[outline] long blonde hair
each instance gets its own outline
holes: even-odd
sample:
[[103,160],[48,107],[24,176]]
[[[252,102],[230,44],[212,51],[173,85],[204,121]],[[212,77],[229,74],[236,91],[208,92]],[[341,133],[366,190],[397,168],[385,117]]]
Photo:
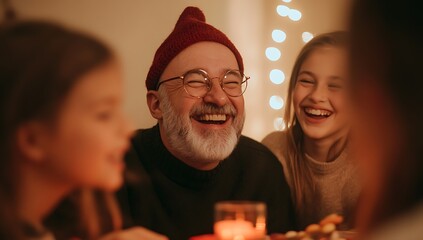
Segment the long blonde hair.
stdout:
[[319,48],[330,46],[341,47],[347,47],[347,33],[342,31],[337,31],[319,35],[310,40],[302,49],[296,59],[291,75],[288,89],[287,102],[284,116],[284,120],[288,127],[285,141],[287,145],[287,149],[285,157],[288,169],[291,174],[292,182],[292,195],[296,208],[297,212],[301,212],[304,205],[304,196],[305,186],[308,185],[314,186],[311,180],[311,173],[309,168],[305,166],[305,162],[300,159],[304,151],[303,146],[303,132],[300,125],[297,123],[297,119],[293,107],[293,94],[300,69],[303,63],[313,51]]

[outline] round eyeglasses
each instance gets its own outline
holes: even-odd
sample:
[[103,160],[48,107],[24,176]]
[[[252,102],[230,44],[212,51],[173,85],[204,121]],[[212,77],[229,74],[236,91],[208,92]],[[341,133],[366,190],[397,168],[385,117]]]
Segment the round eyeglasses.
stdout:
[[220,85],[223,90],[228,96],[235,97],[241,96],[245,91],[247,87],[247,80],[251,78],[243,74],[238,70],[228,70],[221,78],[217,77],[211,78],[205,70],[201,69],[194,69],[190,70],[181,76],[174,77],[164,80],[160,81],[157,85],[156,90],[158,90],[161,84],[170,81],[179,79],[183,81],[183,86],[186,93],[193,97],[200,98],[204,97],[212,88],[212,79],[219,78]]

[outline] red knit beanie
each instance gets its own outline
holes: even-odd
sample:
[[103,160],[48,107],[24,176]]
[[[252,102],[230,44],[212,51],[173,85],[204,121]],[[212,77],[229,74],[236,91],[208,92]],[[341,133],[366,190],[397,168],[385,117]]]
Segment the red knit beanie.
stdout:
[[244,69],[242,57],[234,45],[225,34],[205,22],[205,17],[202,11],[196,7],[187,7],[180,16],[176,24],[174,29],[171,33],[161,45],[156,52],[154,59],[147,76],[146,81],[146,86],[148,90],[156,90],[156,86],[163,72],[172,59],[178,55],[181,51],[194,44],[203,41],[210,41],[222,44],[229,48],[235,56],[238,63],[239,69],[242,73]]

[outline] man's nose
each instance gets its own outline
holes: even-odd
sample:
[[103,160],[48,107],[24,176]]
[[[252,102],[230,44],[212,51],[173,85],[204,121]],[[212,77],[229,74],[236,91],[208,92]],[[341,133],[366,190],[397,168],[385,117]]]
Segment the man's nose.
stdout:
[[203,99],[205,102],[212,103],[218,106],[223,106],[228,103],[229,100],[227,95],[221,86],[219,78],[212,78],[211,80],[210,78],[211,84],[210,89],[206,94]]

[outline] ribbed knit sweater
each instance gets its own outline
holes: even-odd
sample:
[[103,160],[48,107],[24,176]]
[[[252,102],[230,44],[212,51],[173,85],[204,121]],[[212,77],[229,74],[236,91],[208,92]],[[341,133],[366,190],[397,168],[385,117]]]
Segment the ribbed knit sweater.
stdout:
[[135,225],[143,226],[166,236],[173,240],[186,240],[193,236],[204,234],[213,233],[214,211],[214,204],[219,201],[228,200],[240,200],[263,201],[267,206],[267,227],[268,233],[283,232],[294,228],[294,210],[291,202],[289,188],[283,175],[282,166],[275,156],[263,145],[242,135],[232,154],[215,168],[208,171],[202,171],[191,167],[175,157],[166,149],[161,140],[158,125],[152,128],[138,131],[132,141],[132,148],[126,157],[127,171],[127,176],[134,175],[141,177],[141,181],[134,183],[127,182],[118,195],[125,218],[127,227]]
[[[335,213],[342,215],[345,219],[344,223],[339,227],[342,229],[348,229],[352,228],[354,220],[354,213],[361,187],[356,165],[348,158],[347,150],[344,150],[337,158],[330,162],[321,162],[314,159],[305,153],[300,154],[300,160],[306,162],[306,166],[311,170],[311,185],[306,185],[306,191],[303,192],[305,199],[305,205],[301,210],[297,212],[297,224],[301,230],[313,223],[318,223],[321,219],[330,214]],[[286,136],[285,132],[273,132],[264,138],[262,143],[270,149],[277,157],[281,162],[284,167],[285,177],[293,195],[297,189],[294,189],[292,175],[287,166],[287,161]]]

